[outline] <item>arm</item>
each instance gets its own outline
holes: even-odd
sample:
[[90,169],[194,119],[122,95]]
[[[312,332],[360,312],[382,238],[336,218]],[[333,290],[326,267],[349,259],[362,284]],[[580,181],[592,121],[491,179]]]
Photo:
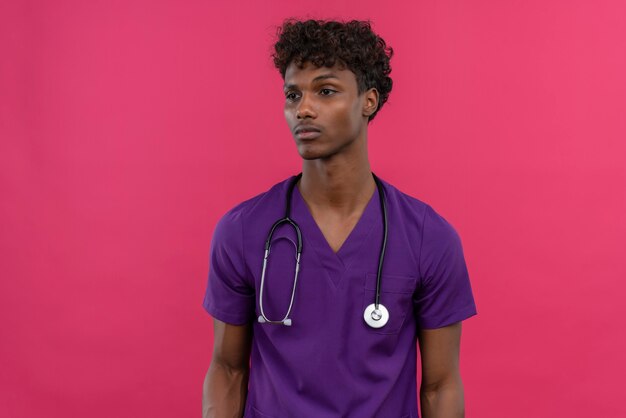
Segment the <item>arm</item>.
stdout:
[[420,398],[422,418],[464,418],[464,401],[463,386],[460,375],[459,366],[459,359],[461,328],[461,321],[449,326],[436,329],[426,329],[420,330],[418,335],[422,364],[422,380],[420,390]]
[[252,337],[252,325],[248,324],[239,326],[227,324],[214,318],[214,347],[212,359],[204,381],[203,390],[203,418],[239,418],[243,416],[248,386],[249,366],[249,360]]

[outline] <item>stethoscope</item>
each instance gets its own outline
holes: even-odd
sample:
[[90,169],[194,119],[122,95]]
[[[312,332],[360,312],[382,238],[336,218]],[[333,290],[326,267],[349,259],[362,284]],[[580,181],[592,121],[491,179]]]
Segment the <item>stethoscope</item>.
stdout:
[[[302,251],[302,236],[301,231],[297,223],[290,218],[291,204],[293,190],[303,173],[299,173],[292,181],[289,186],[286,201],[286,205],[285,216],[274,223],[270,230],[265,244],[265,248],[261,278],[259,300],[259,306],[261,314],[258,318],[258,323],[282,324],[286,326],[292,326],[292,320],[290,316],[293,305],[300,266],[300,259]],[[289,306],[285,316],[280,320],[269,320],[265,314],[263,304],[263,295],[266,270],[271,248],[271,240],[276,229],[283,224],[290,224],[294,229],[297,236],[295,273]],[[380,301],[381,278],[387,240],[388,225],[387,220],[387,213],[384,192],[382,184],[375,174],[371,173],[374,179],[378,190],[383,222],[383,235],[378,265],[375,299],[364,311],[363,318],[367,325],[373,328],[381,328],[389,321],[389,313],[387,309]]]

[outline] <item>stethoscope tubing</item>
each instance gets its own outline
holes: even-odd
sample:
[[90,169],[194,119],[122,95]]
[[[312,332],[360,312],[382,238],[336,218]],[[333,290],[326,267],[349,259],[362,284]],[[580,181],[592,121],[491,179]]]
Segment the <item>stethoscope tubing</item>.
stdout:
[[388,232],[388,224],[386,202],[385,196],[381,181],[378,178],[374,173],[372,173],[378,189],[380,199],[381,211],[383,219],[383,237],[381,245],[377,274],[377,279],[375,299],[375,308],[378,309],[380,304],[381,280],[384,260],[387,242]]
[[[292,310],[300,267],[300,260],[303,247],[302,233],[297,223],[290,218],[291,202],[291,197],[294,189],[302,174],[302,172],[294,178],[289,187],[287,195],[285,211],[285,217],[275,222],[272,226],[266,240],[261,279],[259,299],[259,306],[261,314],[258,318],[259,323],[283,324],[288,326],[292,325],[289,316]],[[267,264],[271,250],[271,243],[275,230],[281,225],[285,223],[291,225],[296,232],[297,237],[296,254],[296,266],[289,306],[286,315],[279,321],[268,319],[264,312],[263,297]]]

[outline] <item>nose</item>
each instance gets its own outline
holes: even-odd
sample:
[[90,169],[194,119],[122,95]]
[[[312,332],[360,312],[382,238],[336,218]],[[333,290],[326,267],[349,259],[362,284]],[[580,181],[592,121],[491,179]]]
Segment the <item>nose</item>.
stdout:
[[310,99],[308,94],[303,94],[300,100],[296,109],[296,118],[301,119],[308,117],[314,118],[317,116],[314,108],[313,101]]

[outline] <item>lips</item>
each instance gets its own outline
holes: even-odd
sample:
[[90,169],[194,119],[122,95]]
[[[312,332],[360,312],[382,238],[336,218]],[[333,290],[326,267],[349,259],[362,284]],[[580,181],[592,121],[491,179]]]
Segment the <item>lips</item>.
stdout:
[[313,132],[320,132],[320,129],[316,127],[313,125],[298,125],[294,131],[296,135],[308,133]]

